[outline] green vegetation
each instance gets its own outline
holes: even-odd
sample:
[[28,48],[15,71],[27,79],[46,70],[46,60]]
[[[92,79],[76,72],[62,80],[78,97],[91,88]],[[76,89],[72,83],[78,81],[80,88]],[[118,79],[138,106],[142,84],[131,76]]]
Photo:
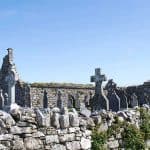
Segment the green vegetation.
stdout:
[[144,136],[144,138],[145,140],[150,139],[150,111],[142,108],[140,110],[140,118],[141,122],[140,129]]
[[138,150],[143,150],[145,149],[145,145],[143,136],[140,130],[135,127],[134,125],[128,124],[126,123],[124,127],[124,132],[122,132],[122,138],[124,143],[124,147],[127,149]]
[[104,150],[104,144],[106,143],[107,139],[107,133],[105,132],[99,132],[101,133],[97,132],[97,131],[96,127],[93,131],[92,138],[92,142],[93,140],[92,145],[92,150]]
[[145,140],[150,139],[150,111],[143,108],[141,108],[137,111],[140,111],[140,126],[139,130],[135,125],[130,124],[126,122],[120,122],[118,119],[118,117],[115,118],[115,120],[112,125],[108,129],[106,132],[98,132],[100,125],[96,127],[93,131],[92,138],[92,150],[104,150],[104,146],[106,143],[108,138],[112,137],[113,135],[114,137],[119,133],[121,133],[122,137],[123,145],[124,148],[128,150],[128,149],[137,150],[144,150],[145,148]]

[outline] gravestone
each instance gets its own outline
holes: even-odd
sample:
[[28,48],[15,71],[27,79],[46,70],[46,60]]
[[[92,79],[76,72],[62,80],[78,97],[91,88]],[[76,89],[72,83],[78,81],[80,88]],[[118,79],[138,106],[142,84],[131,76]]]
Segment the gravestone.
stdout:
[[61,111],[63,109],[64,105],[63,101],[61,97],[62,95],[61,91],[58,91],[57,96],[57,106]]
[[77,92],[75,96],[75,107],[78,111],[80,108],[80,104],[79,93]]
[[120,108],[121,110],[126,109],[128,109],[128,106],[127,95],[125,91],[126,90],[121,89],[117,89],[116,92],[117,94],[120,98]]
[[131,96],[131,103],[130,101],[131,105],[131,108],[133,108],[137,106],[138,106],[138,98],[134,92]]
[[48,108],[48,99],[46,90],[44,90],[43,103],[43,108]]
[[75,108],[75,101],[74,97],[70,94],[68,96],[68,108]]
[[104,93],[102,85],[103,80],[104,81],[106,81],[106,77],[105,75],[101,75],[101,73],[100,68],[96,68],[98,69],[95,69],[95,75],[93,76],[91,76],[91,82],[95,82],[95,94],[93,98],[92,107],[92,111],[98,111],[102,109],[109,110],[109,102],[107,98]]
[[2,110],[4,107],[4,101],[3,92],[1,88],[0,91],[0,109]]
[[80,106],[80,114],[84,116],[84,117],[88,117],[87,118],[91,116],[91,111],[86,108],[85,103],[81,103]]
[[120,99],[118,95],[116,94],[116,90],[115,92],[117,86],[116,83],[115,84],[111,78],[106,85],[105,88],[108,92],[107,98],[109,99],[109,108],[111,111],[115,111],[116,112],[120,110]]
[[89,108],[88,107],[90,106],[89,102],[90,98],[89,99],[88,95],[85,95],[84,100],[85,107]]

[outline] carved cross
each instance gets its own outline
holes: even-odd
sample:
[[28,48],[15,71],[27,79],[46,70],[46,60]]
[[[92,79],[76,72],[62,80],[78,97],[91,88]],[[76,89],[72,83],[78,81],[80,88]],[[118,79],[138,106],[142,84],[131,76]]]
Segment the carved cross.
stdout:
[[99,94],[98,95],[103,91],[101,91],[102,87],[102,82],[105,81],[106,81],[106,76],[101,74],[101,72],[100,68],[96,68],[95,71],[95,75],[93,76],[91,76],[91,82],[95,82],[95,86],[96,84],[95,89],[95,94]]

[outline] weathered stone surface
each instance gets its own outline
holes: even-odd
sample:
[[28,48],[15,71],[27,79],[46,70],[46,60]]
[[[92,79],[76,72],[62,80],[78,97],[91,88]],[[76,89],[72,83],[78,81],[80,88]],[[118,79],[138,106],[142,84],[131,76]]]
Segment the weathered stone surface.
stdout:
[[63,129],[68,128],[70,123],[69,122],[69,115],[61,115],[60,118],[59,122],[60,124],[60,128]]
[[0,141],[11,141],[13,139],[13,135],[11,134],[3,134],[5,135],[0,135]]
[[51,122],[52,126],[58,129],[59,127],[60,129],[59,117],[60,119],[60,114],[59,114],[55,112],[53,112],[53,114],[51,118]]
[[57,144],[53,146],[49,149],[54,150],[66,150],[66,147],[65,146],[60,144]]
[[25,150],[24,143],[22,139],[18,139],[18,140],[13,141],[13,150]]
[[1,118],[5,123],[5,124],[7,127],[8,128],[16,124],[14,119],[13,119],[11,115],[3,111],[1,111],[2,115]]
[[32,134],[32,137],[37,138],[41,138],[42,136],[42,138],[46,136],[41,132],[39,131],[37,132]]
[[70,125],[73,127],[78,127],[79,125],[79,119],[77,114],[73,112],[70,112],[69,115]]
[[118,148],[119,147],[119,143],[118,140],[113,140],[115,141],[110,141],[106,144],[108,144],[108,148],[111,149]]
[[27,150],[31,150],[40,149],[43,147],[42,143],[39,139],[31,138],[33,137],[29,137],[24,139],[24,144]]
[[80,114],[86,117],[90,117],[91,113],[91,111],[86,108],[85,105],[86,104],[81,103],[80,110]]
[[10,133],[15,134],[31,134],[32,132],[32,128],[30,127],[23,127],[21,128],[17,126],[13,126],[12,128],[11,126]]
[[74,141],[75,139],[75,134],[73,133],[71,134],[67,134],[59,136],[59,139],[61,143]]
[[66,149],[69,150],[80,150],[81,149],[80,144],[80,142],[78,141],[73,141],[71,142],[67,142],[66,145]]
[[1,144],[0,145],[0,150],[9,150],[9,148]]
[[58,135],[49,135],[47,136],[46,137],[46,144],[55,143],[59,143],[59,140]]
[[80,142],[81,146],[81,149],[86,150],[91,148],[91,140],[87,139],[86,139],[82,137],[81,140],[81,144]]

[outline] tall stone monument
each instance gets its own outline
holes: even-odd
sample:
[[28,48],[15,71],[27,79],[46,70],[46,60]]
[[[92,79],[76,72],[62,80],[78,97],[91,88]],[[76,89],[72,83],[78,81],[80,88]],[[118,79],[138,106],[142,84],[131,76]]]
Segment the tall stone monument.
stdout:
[[109,108],[111,111],[115,111],[116,112],[120,110],[120,99],[116,92],[117,86],[117,84],[112,80],[114,79],[110,79],[106,85],[105,88],[108,92],[107,97],[109,100]]
[[14,103],[15,103],[15,88],[16,82],[19,78],[17,73],[16,70],[15,64],[13,62],[13,49],[9,48],[7,49],[8,53],[8,58],[9,64],[8,73],[5,79],[6,85],[7,83],[8,91],[8,99],[7,106],[9,106]]
[[106,81],[106,76],[101,74],[101,72],[100,68],[96,68],[95,71],[95,75],[93,76],[91,76],[91,82],[95,82],[95,93],[92,104],[93,105],[92,107],[92,111],[98,111],[102,109],[109,110],[109,102],[107,98],[104,93],[102,85],[103,80],[104,81]]
[[4,107],[4,98],[2,89],[0,89],[0,109],[1,111]]

